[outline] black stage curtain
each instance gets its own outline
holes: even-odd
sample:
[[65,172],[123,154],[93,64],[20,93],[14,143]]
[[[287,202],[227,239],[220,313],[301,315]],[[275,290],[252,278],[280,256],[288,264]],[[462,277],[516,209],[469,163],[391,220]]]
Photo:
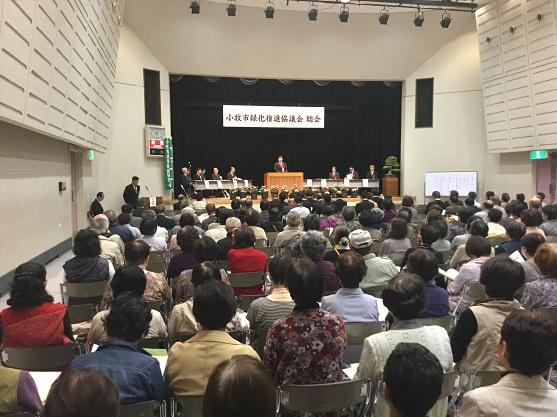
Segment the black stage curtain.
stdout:
[[[306,178],[327,178],[331,165],[336,165],[343,177],[349,165],[353,165],[363,177],[370,163],[374,163],[380,171],[385,158],[390,155],[400,157],[401,127],[401,99],[402,83],[367,82],[361,88],[344,81],[332,82],[325,86],[318,86],[312,81],[296,81],[290,85],[283,85],[277,80],[260,80],[252,85],[246,85],[236,78],[221,78],[216,82],[209,82],[199,76],[183,76],[179,81],[170,83],[172,135],[174,139],[175,179],[179,179],[180,168],[190,161],[194,171],[196,167],[205,167],[209,175],[214,167],[218,167],[224,178],[230,165],[236,166],[237,175],[245,179],[252,179],[257,186],[263,184],[263,173],[272,171],[277,154],[283,154],[290,171],[303,171]],[[223,128],[222,123],[222,104],[248,105],[325,106],[325,129],[262,128]],[[180,188],[177,181],[175,189]]]

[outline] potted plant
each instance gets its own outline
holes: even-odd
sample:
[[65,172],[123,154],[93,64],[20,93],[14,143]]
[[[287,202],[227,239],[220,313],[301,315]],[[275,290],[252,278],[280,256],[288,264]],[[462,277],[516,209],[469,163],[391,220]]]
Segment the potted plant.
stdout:
[[258,195],[258,191],[257,187],[252,187],[254,188],[251,188],[250,192],[252,200],[256,200]]
[[268,199],[269,193],[269,192],[265,186],[263,186],[259,188],[259,193],[261,194],[261,198],[265,200]]
[[351,196],[352,197],[354,198],[358,196],[358,188],[351,188],[350,192]]
[[248,192],[247,188],[240,188],[239,193],[239,197],[242,199],[246,198],[246,197],[248,193]]
[[278,198],[279,192],[278,186],[274,185],[271,188],[271,197],[274,199]]
[[236,199],[239,193],[239,190],[236,188],[232,188],[229,193],[230,195],[230,199],[232,200]]
[[384,175],[395,175],[399,173],[400,173],[400,164],[397,157],[395,156],[388,156],[385,161],[383,167]]
[[[346,187],[342,187],[340,191],[340,197],[345,198],[347,198],[349,194],[349,189]],[[337,195],[339,194],[338,192]]]

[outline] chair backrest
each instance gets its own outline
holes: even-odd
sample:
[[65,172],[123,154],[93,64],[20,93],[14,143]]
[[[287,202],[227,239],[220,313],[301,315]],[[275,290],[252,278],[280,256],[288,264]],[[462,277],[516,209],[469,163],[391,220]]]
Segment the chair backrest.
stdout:
[[509,239],[505,237],[489,237],[488,240],[491,246],[494,248],[498,246],[503,242],[508,241]]
[[255,242],[255,247],[258,248],[262,248],[266,246],[267,241],[264,239],[256,239]]
[[257,352],[260,357],[264,357],[263,356],[264,347],[266,342],[266,338],[269,328],[251,328],[250,331],[250,343],[253,349]]
[[275,243],[278,233],[279,232],[266,232],[267,237],[268,241],[268,245],[271,247],[273,247]]
[[200,396],[184,396],[176,398],[179,405],[181,410],[181,415],[187,417],[203,417],[203,403],[204,397]]
[[383,321],[377,321],[379,322],[361,323],[345,323],[345,330],[347,338],[347,345],[343,353],[342,358],[343,363],[348,364],[356,363],[360,361],[364,340],[370,335],[382,332],[387,330],[387,324]]
[[452,395],[455,391],[457,387],[455,387],[457,376],[458,378],[459,372],[457,371],[450,371],[452,372],[445,373],[444,376],[440,399],[447,398]]
[[240,288],[253,287],[257,285],[263,284],[264,281],[263,272],[249,272],[247,273],[233,273],[229,274],[229,282],[232,288]]
[[454,325],[454,316],[448,315],[448,316],[428,318],[422,318],[415,320],[425,326],[429,326],[436,325],[442,327],[449,333],[452,329]]
[[469,375],[468,383],[466,389],[468,391],[481,387],[492,385],[498,382],[501,378],[501,371],[478,371]]
[[391,259],[393,263],[397,266],[399,266],[401,265],[403,260],[406,253],[405,251],[403,252],[396,252],[388,253],[386,256],[390,259]]
[[164,273],[166,269],[167,258],[166,257],[167,253],[164,251],[151,251],[149,255],[149,259],[147,267],[147,270],[158,273]]
[[109,283],[108,279],[103,281],[99,281],[78,283],[74,283],[66,282],[62,284],[65,289],[65,295],[70,299],[89,299],[96,298],[100,301],[103,294],[105,288]]
[[466,295],[471,299],[475,301],[476,300],[482,299],[487,297],[484,286],[478,282],[474,282],[466,286],[468,287],[464,290],[466,291]]
[[312,385],[291,385],[279,388],[279,401],[280,407],[291,411],[295,411],[305,413],[322,413],[338,411],[352,407],[362,403],[365,407],[369,386],[364,380],[354,380],[335,383]]
[[120,406],[119,417],[154,417],[160,415],[160,413],[156,411],[161,409],[161,404],[158,402],[153,400],[134,404]]
[[59,371],[66,367],[76,355],[76,346],[73,344],[58,345],[41,347],[14,348],[5,347],[2,352],[2,361],[7,367],[31,371]]
[[271,257],[275,255],[275,248],[273,247],[258,247],[257,249],[267,254],[268,257]]
[[451,252],[450,250],[448,251],[439,251],[440,255],[441,254],[443,261],[443,263],[447,263],[450,260],[451,256]]
[[382,298],[382,293],[385,288],[386,288],[387,284],[383,284],[383,285],[376,286],[364,288],[362,288],[363,292],[369,295],[371,295],[377,298]]
[[167,341],[165,338],[155,337],[149,337],[147,338],[143,338],[138,341],[137,344],[140,348],[147,349],[166,349],[167,347]]
[[244,311],[245,312],[247,312],[249,307],[253,301],[254,301],[259,298],[264,297],[264,295],[240,295],[238,298],[238,307]]
[[178,342],[184,342],[188,340],[197,334],[196,332],[178,332],[173,336],[171,341],[170,342],[171,345]]
[[68,305],[67,309],[71,325],[73,324],[90,321],[94,316],[97,312],[97,304],[79,304],[77,305]]
[[160,312],[164,312],[165,310],[165,302],[162,300],[157,300],[155,301],[147,301],[147,306],[148,304],[149,309],[158,311]]
[[324,236],[324,237],[328,239],[330,235],[330,231],[331,233],[330,229],[323,229],[322,232]]

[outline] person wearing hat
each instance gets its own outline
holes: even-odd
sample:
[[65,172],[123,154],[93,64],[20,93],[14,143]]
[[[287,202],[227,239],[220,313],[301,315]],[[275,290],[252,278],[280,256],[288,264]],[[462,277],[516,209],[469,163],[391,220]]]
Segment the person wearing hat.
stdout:
[[351,249],[360,254],[363,258],[367,267],[367,272],[360,283],[360,287],[364,290],[385,285],[399,272],[393,262],[388,258],[378,257],[371,251],[372,247],[372,237],[368,231],[358,229],[350,233],[349,237]]

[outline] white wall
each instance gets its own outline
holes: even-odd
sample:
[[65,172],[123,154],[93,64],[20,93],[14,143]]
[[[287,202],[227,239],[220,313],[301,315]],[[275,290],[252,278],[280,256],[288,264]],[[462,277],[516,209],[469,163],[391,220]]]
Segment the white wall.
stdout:
[[[401,159],[403,168],[401,181],[403,193],[417,197],[418,204],[424,201],[424,179],[426,171],[477,170],[480,194],[489,189],[499,194],[503,192],[531,194],[533,190],[532,177],[532,165],[527,152],[498,155],[487,153],[477,38],[474,28],[470,27],[469,31],[442,48],[405,80],[403,91],[402,108]],[[433,127],[416,129],[414,125],[415,111],[415,79],[434,77]]]

